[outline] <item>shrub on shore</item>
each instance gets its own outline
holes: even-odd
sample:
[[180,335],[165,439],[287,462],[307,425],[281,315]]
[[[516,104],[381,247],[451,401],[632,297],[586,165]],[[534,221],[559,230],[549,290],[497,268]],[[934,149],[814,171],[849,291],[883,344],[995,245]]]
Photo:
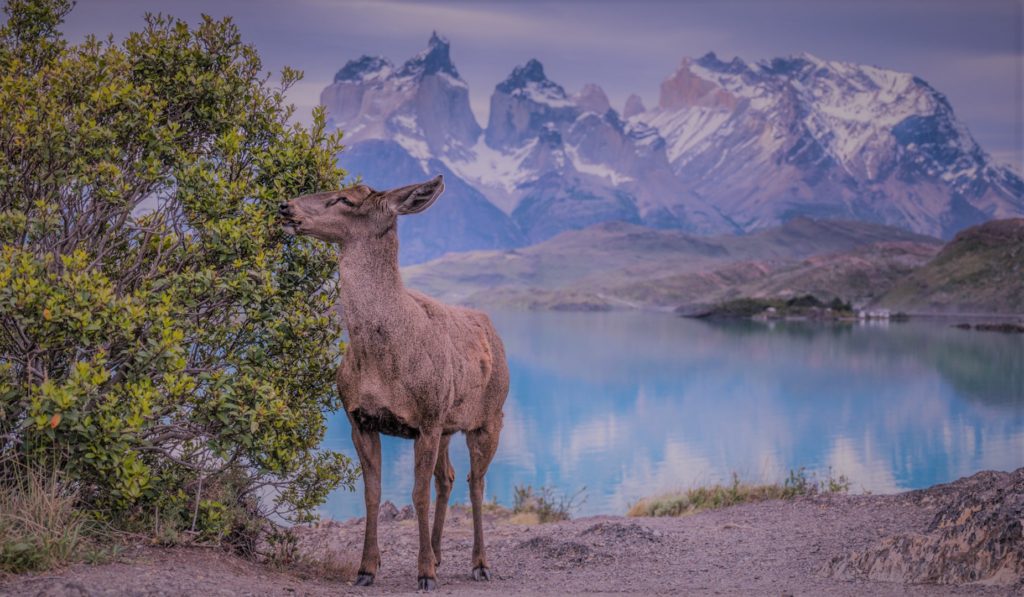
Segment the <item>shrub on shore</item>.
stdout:
[[729,485],[717,484],[640,500],[629,509],[627,516],[633,517],[650,516],[684,516],[706,510],[718,509],[740,504],[779,499],[790,499],[801,496],[831,493],[844,493],[849,490],[850,482],[844,475],[834,476],[830,468],[827,478],[818,480],[814,474],[809,475],[804,467],[790,472],[789,476],[783,483],[763,484],[742,483],[737,473],[733,473],[732,481]]

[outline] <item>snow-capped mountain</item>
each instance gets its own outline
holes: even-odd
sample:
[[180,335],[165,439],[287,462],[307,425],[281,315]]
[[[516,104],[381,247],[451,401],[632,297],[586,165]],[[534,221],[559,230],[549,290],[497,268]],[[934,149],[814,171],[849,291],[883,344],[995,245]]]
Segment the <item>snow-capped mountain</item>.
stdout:
[[401,258],[402,263],[417,263],[454,251],[517,246],[522,244],[522,234],[512,220],[474,187],[461,179],[447,168],[445,161],[461,157],[481,136],[481,130],[470,109],[467,85],[451,62],[449,42],[434,34],[425,50],[398,67],[385,58],[365,56],[347,63],[335,76],[334,82],[321,92],[321,103],[328,109],[329,123],[343,130],[347,148],[341,157],[341,163],[351,174],[378,188],[398,186],[442,173],[446,179],[446,197],[430,210],[414,218],[400,218]]
[[397,68],[385,58],[365,56],[347,63],[320,96],[334,125],[345,131],[349,145],[341,164],[373,185],[385,186],[440,172],[449,180],[447,198],[416,223],[403,222],[403,260],[411,264],[454,250],[514,247],[603,221],[619,220],[701,234],[742,233],[779,224],[797,215],[868,220],[947,237],[964,227],[987,219],[1024,214],[1024,182],[1013,171],[993,164],[954,115],[946,98],[917,77],[874,67],[822,60],[806,54],[750,64],[737,59],[724,63],[713,54],[686,60],[663,82],[658,106],[647,110],[638,96],[629,97],[620,116],[599,86],[591,83],[573,95],[547,77],[539,60],[528,60],[494,88],[486,129],[479,127],[469,106],[468,86],[451,61],[449,42],[434,34],[425,50]]
[[911,75],[863,65],[821,60],[808,54],[749,65],[738,58],[725,63],[711,53],[697,60],[686,59],[662,85],[658,108],[631,117],[629,125],[654,127],[667,142],[668,159],[683,185],[721,210],[744,230],[774,225],[795,214],[862,219],[899,226],[921,233],[949,237],[958,230],[981,221],[1018,215],[1024,211],[1024,183],[1010,169],[993,165],[952,110],[946,98],[922,80]]
[[450,45],[434,33],[427,48],[397,68],[387,58],[365,56],[347,63],[335,76],[333,84],[322,90],[321,99],[335,125],[342,127],[348,140],[352,143],[368,139],[393,139],[412,150],[417,158],[424,159],[433,156],[446,154],[454,145],[473,144],[481,131],[470,108],[467,84],[460,76],[450,58]]

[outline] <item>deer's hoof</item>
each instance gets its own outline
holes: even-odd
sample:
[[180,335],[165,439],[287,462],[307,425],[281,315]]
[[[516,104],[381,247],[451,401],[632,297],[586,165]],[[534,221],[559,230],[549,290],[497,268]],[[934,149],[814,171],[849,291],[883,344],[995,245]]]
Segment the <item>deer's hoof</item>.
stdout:
[[430,592],[434,591],[437,587],[437,583],[435,578],[429,577],[420,577],[418,580],[418,590],[425,592]]
[[370,586],[374,583],[375,576],[372,574],[364,572],[359,572],[353,586]]
[[481,565],[473,569],[472,576],[475,581],[487,581],[491,580],[491,574],[489,568]]

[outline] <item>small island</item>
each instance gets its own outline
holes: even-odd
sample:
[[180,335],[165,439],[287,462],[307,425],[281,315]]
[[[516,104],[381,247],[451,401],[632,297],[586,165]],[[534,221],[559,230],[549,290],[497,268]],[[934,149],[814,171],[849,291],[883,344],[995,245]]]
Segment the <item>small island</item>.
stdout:
[[684,317],[706,319],[749,319],[757,321],[859,321],[870,320],[905,321],[910,317],[902,312],[894,313],[887,309],[858,309],[838,297],[826,302],[811,294],[807,294],[789,299],[773,298],[738,298],[707,306],[693,306],[681,307],[676,310],[677,314]]

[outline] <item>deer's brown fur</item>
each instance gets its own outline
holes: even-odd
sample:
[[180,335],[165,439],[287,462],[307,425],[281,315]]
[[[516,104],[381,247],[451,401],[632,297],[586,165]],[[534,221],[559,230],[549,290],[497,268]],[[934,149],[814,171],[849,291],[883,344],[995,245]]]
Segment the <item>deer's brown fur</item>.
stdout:
[[[349,337],[348,351],[336,374],[339,393],[352,427],[353,440],[363,472],[367,516],[362,560],[357,584],[372,584],[380,563],[377,535],[381,470],[380,433],[414,439],[415,478],[412,498],[418,521],[419,543],[418,571],[420,588],[430,590],[436,586],[435,566],[440,563],[440,543],[454,472],[447,454],[451,434],[465,432],[472,464],[469,479],[474,525],[473,578],[489,579],[482,532],[483,478],[498,446],[509,377],[503,345],[488,317],[483,312],[444,304],[421,293],[405,289],[398,269],[397,215],[417,213],[429,207],[445,188],[440,176],[427,182],[380,193],[364,185],[294,198],[280,207],[287,230],[339,244],[340,303]],[[432,473],[436,481],[437,499],[432,533],[428,519],[430,491],[429,483]]]

